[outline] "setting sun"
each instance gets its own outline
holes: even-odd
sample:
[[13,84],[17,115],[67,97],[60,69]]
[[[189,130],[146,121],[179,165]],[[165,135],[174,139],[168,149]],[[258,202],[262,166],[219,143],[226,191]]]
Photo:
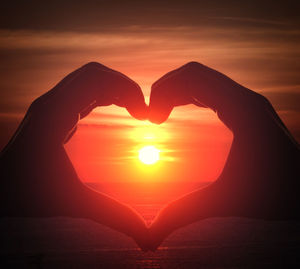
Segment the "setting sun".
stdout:
[[142,163],[149,165],[151,165],[155,163],[159,160],[159,152],[160,152],[156,147],[152,146],[145,146],[139,150],[139,158]]

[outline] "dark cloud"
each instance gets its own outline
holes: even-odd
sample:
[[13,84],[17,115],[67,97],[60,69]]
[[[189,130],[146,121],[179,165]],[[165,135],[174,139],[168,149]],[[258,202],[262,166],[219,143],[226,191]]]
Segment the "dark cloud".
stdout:
[[0,27],[6,29],[64,30],[89,31],[110,30],[117,27],[132,25],[172,26],[214,24],[242,24],[250,26],[254,25],[267,24],[276,25],[280,27],[290,23],[290,27],[298,25],[300,21],[298,11],[300,7],[299,1],[276,1],[254,0],[235,1],[231,0],[227,1],[218,1],[214,0],[206,1],[193,1],[189,0],[181,1],[158,1],[154,0],[150,1],[117,1],[113,0],[107,1],[93,1],[89,0],[83,1],[35,1],[6,1],[1,3],[1,8]]
[[[137,81],[147,86],[164,73],[189,61],[194,60],[202,62],[222,72],[242,84],[267,96],[278,111],[286,114],[280,114],[296,136],[300,140],[299,120],[300,108],[299,104],[300,70],[300,1],[267,1],[263,0],[225,1],[208,0],[204,1],[154,1],[108,1],[75,1],[29,1],[1,1],[0,32],[0,114],[0,128],[2,132],[0,136],[0,147],[5,144],[15,129],[32,100],[51,88],[64,76],[88,61],[98,61],[127,74]],[[9,114],[19,113],[19,117],[9,118]]]

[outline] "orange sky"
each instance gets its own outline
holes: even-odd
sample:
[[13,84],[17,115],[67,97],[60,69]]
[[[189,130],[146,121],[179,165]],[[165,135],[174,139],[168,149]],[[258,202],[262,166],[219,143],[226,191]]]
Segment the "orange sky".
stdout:
[[[151,85],[165,73],[190,61],[198,61],[224,73],[241,84],[268,97],[281,117],[298,141],[300,140],[300,124],[299,96],[300,92],[299,63],[300,53],[299,38],[300,30],[297,24],[287,18],[258,18],[257,14],[251,17],[230,16],[210,14],[209,21],[202,24],[183,22],[176,24],[151,22],[147,16],[147,26],[137,22],[114,26],[107,24],[107,28],[87,30],[58,25],[46,27],[44,21],[40,19],[42,27],[9,27],[4,23],[0,30],[0,52],[2,60],[0,71],[0,124],[1,128],[0,141],[1,148],[5,145],[23,116],[29,104],[36,98],[48,90],[71,71],[90,61],[96,61],[122,72],[137,82],[142,87],[144,94],[148,99]],[[210,181],[216,179],[223,166],[231,144],[232,134],[218,119],[213,112],[192,106],[177,108],[172,113],[170,119],[159,127],[132,119],[124,109],[113,107],[99,108],[79,124],[78,132],[66,146],[68,152],[82,180],[99,182],[104,180],[113,181]],[[161,150],[162,160],[150,169],[138,162],[138,148],[148,143],[155,145]],[[149,131],[157,135],[150,143],[143,135]]]

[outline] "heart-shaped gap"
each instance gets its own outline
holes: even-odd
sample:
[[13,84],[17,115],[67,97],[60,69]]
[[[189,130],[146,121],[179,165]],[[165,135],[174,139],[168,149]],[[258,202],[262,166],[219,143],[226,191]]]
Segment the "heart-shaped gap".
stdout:
[[[107,194],[133,207],[149,222],[153,219],[159,210],[167,203],[189,192],[213,182],[221,172],[229,152],[232,139],[232,134],[211,110],[190,105],[177,108],[173,111],[170,119],[161,125],[155,125],[149,122],[143,122],[132,118],[125,109],[114,106],[97,108],[87,117],[79,122],[77,131],[70,141],[65,145],[68,154],[80,178],[84,183],[97,190]],[[160,152],[160,160],[152,165],[143,164],[138,157],[140,148],[148,145],[155,146]]]

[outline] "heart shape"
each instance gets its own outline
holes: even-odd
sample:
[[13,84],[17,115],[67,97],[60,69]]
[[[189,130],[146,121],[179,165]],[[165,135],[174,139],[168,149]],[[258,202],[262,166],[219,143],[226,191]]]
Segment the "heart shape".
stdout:
[[[221,120],[234,134],[235,138],[231,149],[238,147],[238,151],[232,150],[229,156],[228,161],[219,179],[207,187],[186,196],[168,205],[159,215],[150,227],[151,243],[147,242],[147,248],[153,250],[157,248],[165,237],[176,229],[203,218],[214,216],[226,216],[233,215],[253,217],[270,216],[270,209],[274,203],[274,198],[270,198],[270,205],[262,210],[259,203],[253,201],[253,196],[262,203],[267,195],[264,185],[257,180],[261,178],[260,163],[256,160],[251,160],[252,164],[256,169],[249,171],[249,162],[244,160],[243,155],[262,155],[270,161],[266,165],[269,176],[274,173],[270,166],[275,163],[269,151],[261,152],[267,139],[271,140],[264,132],[260,141],[255,141],[256,145],[249,146],[247,142],[252,140],[256,135],[254,130],[260,125],[269,124],[270,119],[260,117],[265,116],[262,110],[266,109],[275,117],[276,113],[268,101],[263,97],[243,87],[222,74],[199,63],[191,62],[167,74],[152,85],[148,117],[154,123],[161,123],[166,120],[174,107],[191,103],[201,107],[207,107],[216,112]],[[247,183],[240,181],[241,177],[247,178]],[[253,106],[257,107],[257,111],[253,111]],[[282,161],[280,166],[287,166]],[[246,202],[240,203],[247,197]],[[248,171],[247,177],[243,174]],[[279,128],[277,122],[275,129]],[[239,192],[234,191],[235,187]]]
[[[70,74],[51,90],[33,102],[13,138],[2,153],[1,160],[2,184],[2,196],[5,202],[2,211],[5,216],[53,216],[62,215],[89,218],[120,231],[134,238],[143,250],[155,250],[166,236],[178,228],[207,217],[220,216],[239,216],[269,218],[288,218],[298,216],[298,207],[299,183],[294,175],[299,175],[299,149],[267,99],[260,95],[240,85],[218,72],[198,63],[192,62],[169,73],[152,85],[149,109],[145,104],[143,95],[139,86],[127,77],[98,63],[90,63]],[[93,191],[81,183],[63,147],[63,143],[68,141],[75,132],[78,119],[86,116],[97,106],[115,104],[126,108],[131,115],[138,119],[148,119],[155,123],[161,123],[166,120],[174,107],[190,103],[209,108],[215,111],[221,120],[234,134],[231,150],[222,173],[216,181],[205,188],[193,192],[167,205],[159,214],[148,229],[141,217],[128,207],[103,194]]]

